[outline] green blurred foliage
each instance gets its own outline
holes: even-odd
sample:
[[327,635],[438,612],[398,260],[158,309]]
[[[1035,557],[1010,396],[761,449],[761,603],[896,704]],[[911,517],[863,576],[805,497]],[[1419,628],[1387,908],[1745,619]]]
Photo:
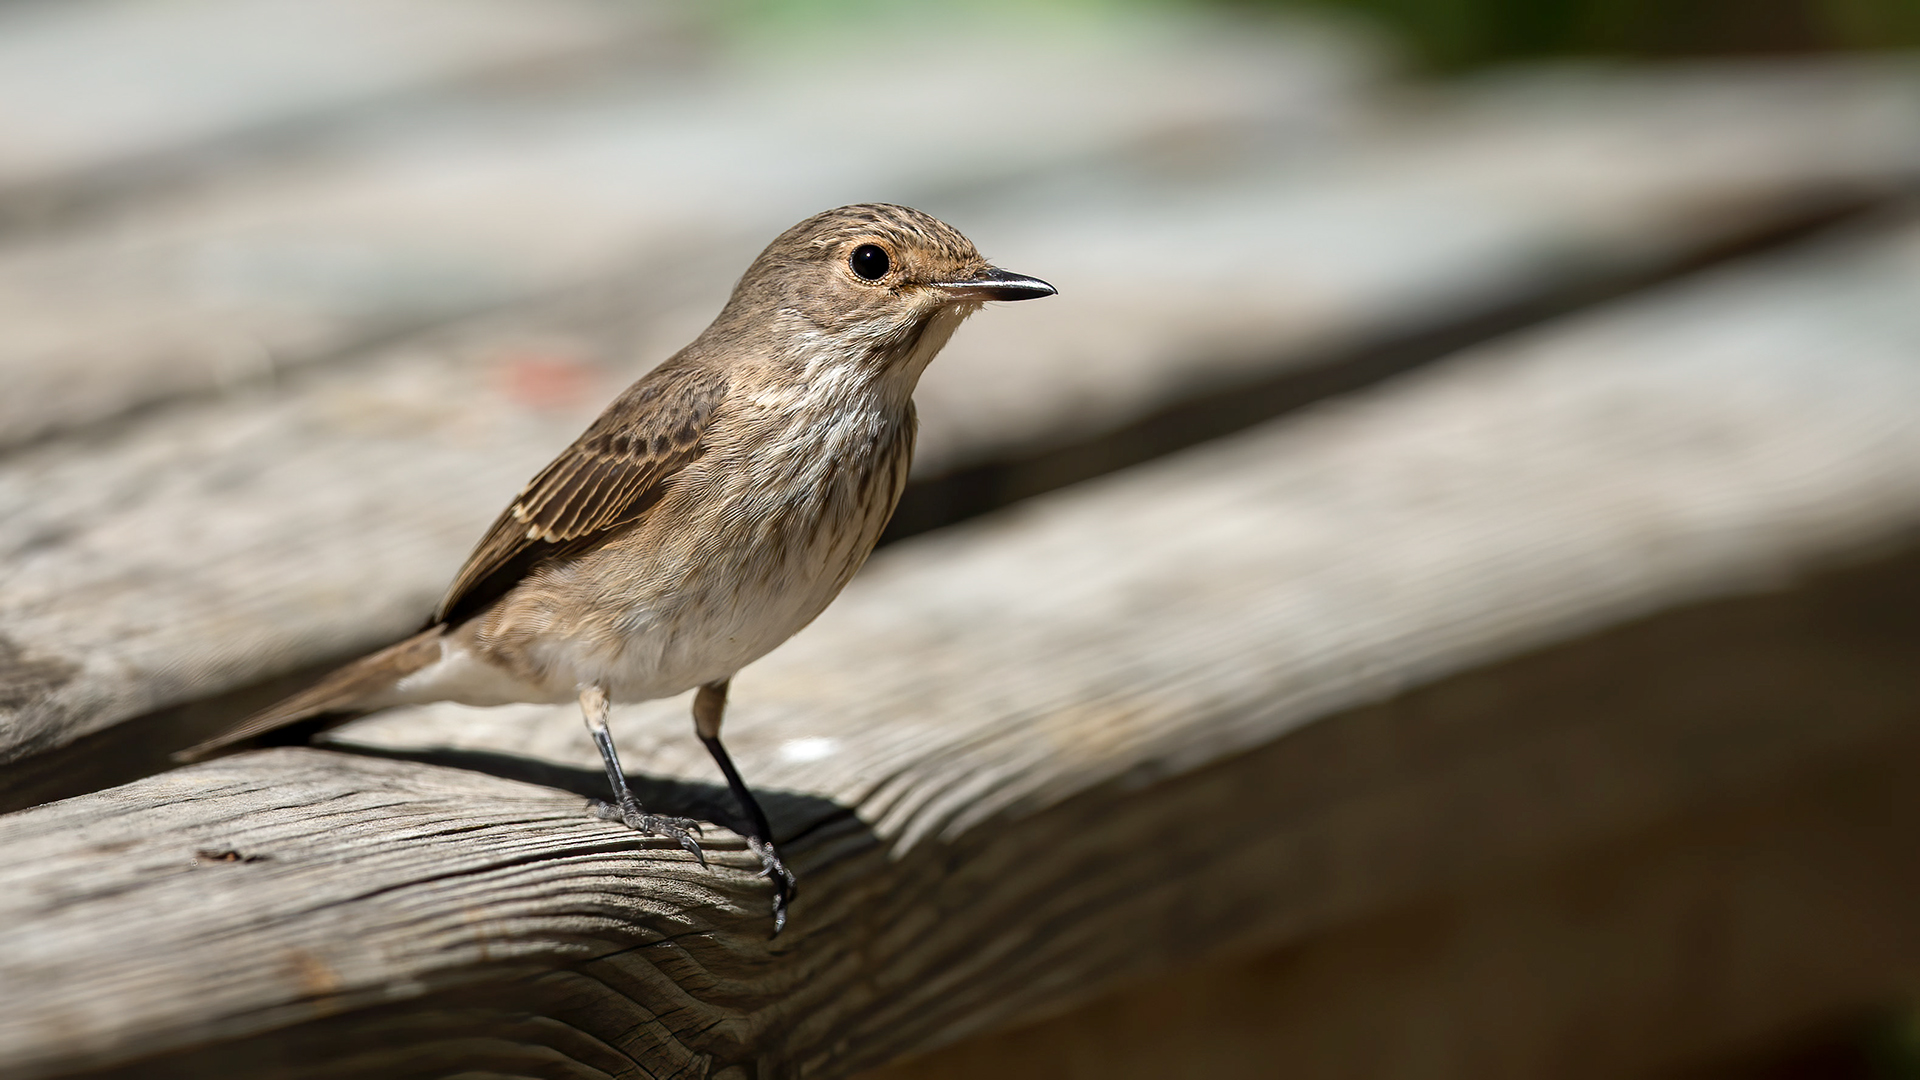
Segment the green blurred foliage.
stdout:
[[1920,46],[1920,0],[1247,0],[1252,5],[1270,7],[1305,5],[1350,12],[1386,26],[1430,66],[1447,69],[1527,57],[1574,55],[1657,56],[1802,53],[1841,50],[1910,48]]
[[[1426,66],[1444,71],[1515,59],[1590,55],[1641,57],[1776,54],[1920,48],[1920,0],[965,0],[965,7],[974,14],[1020,22],[1072,19],[1096,21],[1142,10],[1208,7],[1332,11],[1384,29]],[[722,22],[761,36],[837,26],[889,23],[953,5],[953,0],[713,0],[712,9]]]

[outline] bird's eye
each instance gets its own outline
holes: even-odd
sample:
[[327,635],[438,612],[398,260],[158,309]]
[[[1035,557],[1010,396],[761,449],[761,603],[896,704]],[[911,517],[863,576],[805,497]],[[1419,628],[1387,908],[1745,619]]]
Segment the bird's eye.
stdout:
[[849,264],[854,273],[863,279],[871,281],[880,279],[890,270],[890,261],[887,254],[881,247],[871,244],[864,244],[856,248],[850,256]]

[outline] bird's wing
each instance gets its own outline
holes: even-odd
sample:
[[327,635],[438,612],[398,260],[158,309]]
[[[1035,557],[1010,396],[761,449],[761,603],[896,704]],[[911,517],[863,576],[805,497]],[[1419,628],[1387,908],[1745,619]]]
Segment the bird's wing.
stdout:
[[729,388],[725,375],[707,368],[670,363],[654,370],[623,394],[578,439],[532,479],[486,533],[452,583],[429,625],[464,621],[510,589],[542,561],[590,546],[600,535],[638,519],[662,494],[666,481],[704,451],[704,440],[716,409]]

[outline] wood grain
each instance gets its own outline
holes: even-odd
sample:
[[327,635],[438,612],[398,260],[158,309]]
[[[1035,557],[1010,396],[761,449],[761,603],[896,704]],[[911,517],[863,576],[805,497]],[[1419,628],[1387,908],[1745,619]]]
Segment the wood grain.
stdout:
[[[1822,109],[1766,95],[1757,76],[1677,75],[1655,95],[1624,81],[1550,93],[1537,84],[1490,86],[1468,101],[1435,107],[1417,137],[1388,123],[1309,171],[1282,152],[1254,159],[1235,186],[1194,185],[1142,170],[1111,193],[1136,229],[1118,248],[1108,223],[1116,208],[1067,193],[951,216],[1007,265],[1060,279],[1059,303],[992,311],[970,325],[922,386],[921,475],[1033,454],[1120,425],[1191,394],[1366,351],[1368,341],[1462,321],[1522,299],[1578,288],[1621,268],[1656,266],[1805,210],[1798,200],[1896,183],[1907,161],[1904,105],[1870,108],[1904,79],[1813,69],[1791,84]],[[727,259],[635,267],[547,304],[486,316],[347,360],[236,386],[230,393],[12,454],[0,466],[1,633],[20,673],[0,700],[0,760],[17,760],[133,717],[386,643],[419,621],[487,520],[625,381],[690,338],[720,302],[719,274],[747,257],[728,248]],[[90,388],[132,386],[142,377],[91,378],[83,364],[60,377]],[[25,392],[5,399],[51,417],[62,408]],[[564,175],[568,155],[528,155],[516,157]],[[1861,126],[1835,128],[1830,109],[1848,101]],[[1172,279],[1156,269],[1145,292],[1140,268],[1193,265]],[[191,363],[140,367],[196,379]],[[110,325],[64,311],[61,326]],[[1291,189],[1270,189],[1281,170]]]
[[1782,1051],[1824,1036],[1870,1055],[1872,1020],[1920,979],[1920,928],[1911,912],[1920,888],[1911,854],[1920,836],[1911,740],[1875,745],[1873,754],[1671,817],[1638,830],[1437,890],[1437,894],[1279,945],[1159,973],[1059,1017],[968,1041],[862,1076],[860,1080],[958,1080],[989,1075],[1012,1080],[1081,1076],[1150,1080],[1171,1076],[1261,1077],[1284,1061],[1288,1076],[1482,1078],[1795,1075],[1778,1068]]
[[[304,749],[250,754],[0,818],[0,1063],[22,1077],[105,1070],[159,1077],[302,1054],[299,1075],[411,1075],[475,1069],[537,1075],[835,1076],[1019,1020],[1220,946],[1303,935],[1520,859],[1544,857],[1900,739],[1916,709],[1910,659],[1920,499],[1917,226],[1906,221],[1867,238],[1705,280],[1496,346],[1300,418],[886,550],[818,624],[738,680],[728,735],[743,769],[763,791],[803,880],[790,934],[766,942],[766,895],[735,843],[716,839],[716,870],[585,816],[574,787],[592,776],[577,718],[546,709],[425,709],[374,718],[341,738],[467,768]],[[710,805],[713,779],[672,703],[622,711],[617,732],[661,808]],[[1852,557],[1862,569],[1826,576],[1818,568]]]

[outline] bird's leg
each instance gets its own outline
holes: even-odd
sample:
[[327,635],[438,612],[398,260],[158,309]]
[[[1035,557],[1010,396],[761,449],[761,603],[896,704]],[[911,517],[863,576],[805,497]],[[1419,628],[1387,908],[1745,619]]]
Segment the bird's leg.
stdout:
[[701,832],[698,822],[689,819],[654,815],[644,811],[630,790],[616,752],[608,725],[609,701],[604,688],[596,685],[583,689],[579,696],[583,715],[601,755],[615,800],[612,804],[594,802],[593,813],[604,820],[621,822],[638,832],[670,838],[692,854],[705,866],[704,854],[694,837]]
[[765,813],[743,780],[719,738],[729,684],[728,679],[699,687],[693,705],[693,715],[697,733],[713,757],[727,780],[730,791],[746,817],[749,828],[747,836],[748,844],[763,863],[763,873],[774,885],[774,934],[778,934],[785,924],[788,905],[796,894],[796,879],[779,857]]

